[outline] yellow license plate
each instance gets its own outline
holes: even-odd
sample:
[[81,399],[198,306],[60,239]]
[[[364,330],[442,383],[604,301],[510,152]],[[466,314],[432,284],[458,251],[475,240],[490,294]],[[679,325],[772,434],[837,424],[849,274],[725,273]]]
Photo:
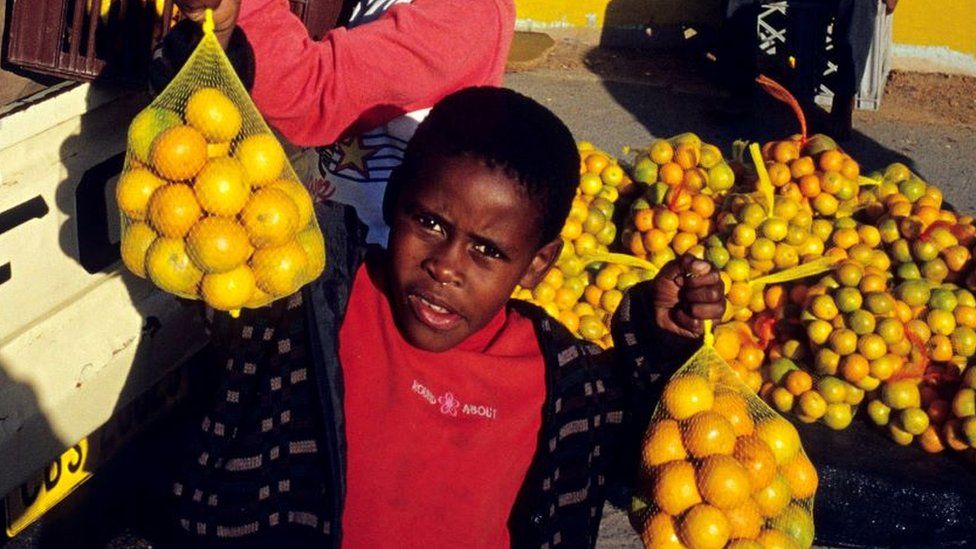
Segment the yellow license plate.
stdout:
[[88,439],[84,438],[58,458],[51,462],[45,470],[8,495],[5,500],[7,521],[6,531],[7,537],[14,537],[71,493],[91,476],[88,460],[90,452]]

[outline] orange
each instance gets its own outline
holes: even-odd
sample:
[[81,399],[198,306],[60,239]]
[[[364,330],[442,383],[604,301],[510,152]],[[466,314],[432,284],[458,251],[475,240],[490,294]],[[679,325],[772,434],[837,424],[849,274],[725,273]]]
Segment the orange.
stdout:
[[231,150],[231,142],[224,142],[222,143],[208,143],[207,148],[208,158],[224,157],[229,155]]
[[773,517],[779,514],[791,500],[791,495],[789,485],[782,475],[777,474],[771,482],[765,487],[757,491],[753,494],[753,498],[758,505],[763,516],[768,517]]
[[654,210],[650,208],[644,208],[646,209],[637,210],[634,214],[634,224],[638,231],[645,232],[654,228]]
[[717,353],[726,361],[730,361],[738,355],[741,347],[741,343],[740,336],[734,330],[725,329],[721,330],[716,330],[715,334],[714,347]]
[[787,184],[792,178],[789,167],[786,164],[778,162],[774,162],[767,165],[767,170],[772,184],[777,187],[781,187]]
[[641,533],[641,539],[646,549],[684,549],[684,546],[678,537],[675,526],[675,518],[665,513],[657,513],[647,521]]
[[694,505],[699,504],[702,500],[696,484],[695,470],[692,464],[685,461],[672,461],[655,469],[652,492],[654,504],[664,512],[671,515],[678,515]]
[[241,128],[242,122],[241,113],[230,99],[222,92],[215,88],[198,88],[187,100],[184,113],[187,123],[199,130],[207,140],[213,143],[229,142],[236,137]]
[[797,503],[793,503],[771,520],[769,525],[775,530],[783,532],[788,536],[800,547],[806,548],[812,545],[814,538],[814,524],[813,519],[809,512]]
[[254,274],[248,266],[242,265],[223,273],[208,274],[203,277],[200,288],[202,300],[215,309],[227,311],[240,309],[250,300],[256,287]]
[[818,159],[818,164],[820,169],[825,172],[831,171],[834,172],[838,172],[841,170],[844,160],[844,154],[840,151],[833,148],[822,153]]
[[191,186],[180,183],[176,183],[167,185],[156,190],[150,199],[148,206],[148,217],[154,229],[163,236],[182,239],[203,214]]
[[788,140],[780,141],[774,143],[772,150],[772,158],[781,163],[786,164],[799,158],[800,150],[799,142]]
[[158,235],[148,224],[141,222],[130,224],[126,229],[121,240],[120,252],[121,258],[125,266],[134,274],[142,278],[146,278],[145,262],[147,252]]
[[659,465],[670,461],[687,459],[687,454],[683,445],[678,423],[674,420],[666,419],[656,423],[651,427],[643,444],[643,450],[644,462],[649,465]]
[[806,372],[802,370],[795,370],[786,375],[785,381],[785,386],[788,391],[794,395],[798,396],[812,388],[813,384],[812,377]]
[[699,458],[717,454],[732,454],[736,441],[736,435],[731,423],[724,416],[714,411],[701,411],[682,423],[682,438],[685,447],[691,456]]
[[715,395],[714,401],[712,409],[725,417],[732,426],[736,436],[743,436],[752,434],[754,427],[754,423],[749,414],[748,406],[743,397],[735,393],[728,391],[723,391]]
[[756,435],[769,446],[776,458],[777,464],[781,465],[792,459],[800,447],[800,440],[796,429],[784,418],[777,416],[757,424]]
[[739,360],[746,369],[753,370],[758,369],[765,357],[761,347],[752,343],[742,346],[739,355]]
[[146,164],[150,162],[150,155],[152,143],[158,135],[168,128],[181,124],[180,116],[175,112],[164,109],[152,107],[147,107],[133,118],[127,133],[127,149],[132,152],[141,163]]
[[593,152],[586,156],[585,163],[588,171],[598,175],[608,166],[610,162],[609,158],[605,155],[597,152]]
[[728,520],[722,511],[708,504],[698,504],[690,509],[681,519],[678,530],[681,541],[690,547],[697,549],[722,549],[730,538],[731,529]]
[[798,453],[793,459],[782,465],[781,471],[787,482],[794,498],[799,499],[804,499],[813,496],[818,486],[818,476],[815,468],[808,458],[803,453]]
[[153,141],[150,153],[150,161],[156,172],[161,176],[172,181],[188,180],[194,177],[207,161],[208,157],[206,140],[201,133],[189,126],[183,125],[176,125],[165,130]]
[[244,305],[244,307],[251,308],[256,308],[263,307],[271,303],[274,298],[259,288],[255,287],[251,296]]
[[251,242],[258,248],[281,245],[291,239],[299,228],[300,214],[299,208],[287,193],[280,188],[261,188],[252,194],[250,199],[241,212],[240,217],[243,224],[249,235]]
[[194,265],[186,251],[185,244],[182,239],[161,237],[156,239],[147,252],[145,268],[148,276],[154,284],[165,291],[184,297],[197,298],[198,285],[204,274]]
[[730,525],[730,537],[733,539],[754,539],[760,534],[764,521],[760,508],[752,498],[746,498],[743,504],[731,509],[725,509],[725,513]]
[[681,420],[689,418],[700,412],[711,409],[714,399],[714,395],[710,383],[703,377],[693,374],[673,378],[667,385],[662,393],[661,400],[665,410],[671,418]]
[[[815,170],[815,166],[812,158],[808,156],[803,156],[789,163],[791,173],[794,179],[798,180],[804,176],[814,174]],[[819,192],[819,181],[818,183],[818,194]]]
[[165,185],[165,181],[157,177],[150,171],[144,168],[137,168],[126,172],[120,177],[116,189],[116,199],[120,210],[132,220],[141,221],[146,218],[149,200],[155,190]]
[[659,165],[665,164],[671,161],[674,155],[674,149],[668,141],[663,139],[658,139],[649,148],[649,154],[652,161]]
[[681,166],[673,162],[669,162],[662,165],[659,169],[658,174],[660,181],[670,186],[676,186],[682,183],[684,176],[684,171]]
[[765,549],[801,549],[790,536],[781,531],[773,529],[764,529],[755,540]]
[[260,186],[281,176],[286,164],[286,159],[284,151],[276,139],[271,134],[264,133],[253,135],[246,138],[238,144],[234,152],[234,157],[241,162],[247,175],[248,180],[252,186]]
[[200,171],[195,178],[193,188],[199,203],[204,210],[212,214],[222,216],[233,216],[240,212],[250,196],[251,189],[245,178],[243,166],[236,160],[228,157],[218,157],[208,161]]
[[734,457],[727,455],[714,455],[706,458],[702,461],[697,470],[698,487],[700,493],[705,501],[721,509],[729,509],[744,504],[749,498],[752,489],[747,471]]
[[189,232],[186,239],[188,253],[198,267],[206,273],[220,273],[229,271],[243,264],[248,258],[253,250],[249,241],[247,233],[243,227],[234,219],[214,216],[202,219],[193,226]]
[[251,259],[251,266],[254,272],[257,286],[262,290],[276,297],[280,297],[294,293],[307,281],[306,270],[308,259],[303,249],[297,242],[293,240],[279,246],[262,248],[255,251]]
[[312,219],[314,214],[314,208],[312,200],[304,185],[294,180],[280,179],[266,185],[270,188],[276,188],[286,192],[294,202],[298,208],[298,228],[300,230],[308,226]]

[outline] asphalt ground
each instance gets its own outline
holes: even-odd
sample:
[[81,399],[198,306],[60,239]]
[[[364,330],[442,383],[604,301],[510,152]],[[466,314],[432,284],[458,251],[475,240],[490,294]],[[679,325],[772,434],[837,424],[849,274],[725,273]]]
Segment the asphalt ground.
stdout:
[[[682,66],[684,60],[665,59],[654,53],[651,59],[630,53],[612,69],[586,62],[550,65],[506,76],[505,84],[547,105],[566,122],[578,140],[587,140],[617,156],[624,148],[645,146],[654,138],[692,131],[728,152],[733,139],[763,140],[786,136],[798,130],[786,106],[760,97],[751,113],[733,120],[716,111],[726,96],[708,75],[694,69],[681,72],[670,70]],[[162,547],[168,539],[161,522],[166,520],[166,502],[162,494],[169,464],[167,444],[191,414],[186,410],[162,422],[133,443],[84,486],[21,536],[0,545],[6,549],[45,547]],[[887,110],[883,102],[880,112],[857,111],[854,135],[840,145],[863,165],[865,173],[896,161],[904,162],[928,181],[941,187],[948,201],[964,212],[976,213],[976,151],[976,127],[943,119],[926,120]],[[608,548],[641,547],[622,510],[608,503],[598,546]],[[629,65],[644,67],[659,60],[669,70],[628,70]]]

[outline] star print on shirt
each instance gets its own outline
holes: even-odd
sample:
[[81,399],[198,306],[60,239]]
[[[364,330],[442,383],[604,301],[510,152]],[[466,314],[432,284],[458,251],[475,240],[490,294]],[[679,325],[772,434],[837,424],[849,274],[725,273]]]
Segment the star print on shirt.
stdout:
[[338,142],[337,150],[338,148],[339,157],[336,161],[336,167],[334,171],[338,173],[348,169],[353,170],[365,177],[368,177],[367,160],[376,153],[376,149],[366,146],[360,137],[352,137]]

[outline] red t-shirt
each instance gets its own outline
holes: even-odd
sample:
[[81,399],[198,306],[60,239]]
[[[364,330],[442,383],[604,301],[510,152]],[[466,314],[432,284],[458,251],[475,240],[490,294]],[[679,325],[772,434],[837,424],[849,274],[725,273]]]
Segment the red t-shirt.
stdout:
[[405,341],[395,326],[390,306],[371,267],[361,267],[356,275],[344,323],[339,333],[339,354],[344,374],[346,426],[348,445],[348,489],[343,518],[343,544],[348,547],[501,547],[509,545],[507,520],[536,449],[545,392],[544,364],[531,320],[511,311],[500,311],[488,325],[451,350],[435,353],[417,349]]

